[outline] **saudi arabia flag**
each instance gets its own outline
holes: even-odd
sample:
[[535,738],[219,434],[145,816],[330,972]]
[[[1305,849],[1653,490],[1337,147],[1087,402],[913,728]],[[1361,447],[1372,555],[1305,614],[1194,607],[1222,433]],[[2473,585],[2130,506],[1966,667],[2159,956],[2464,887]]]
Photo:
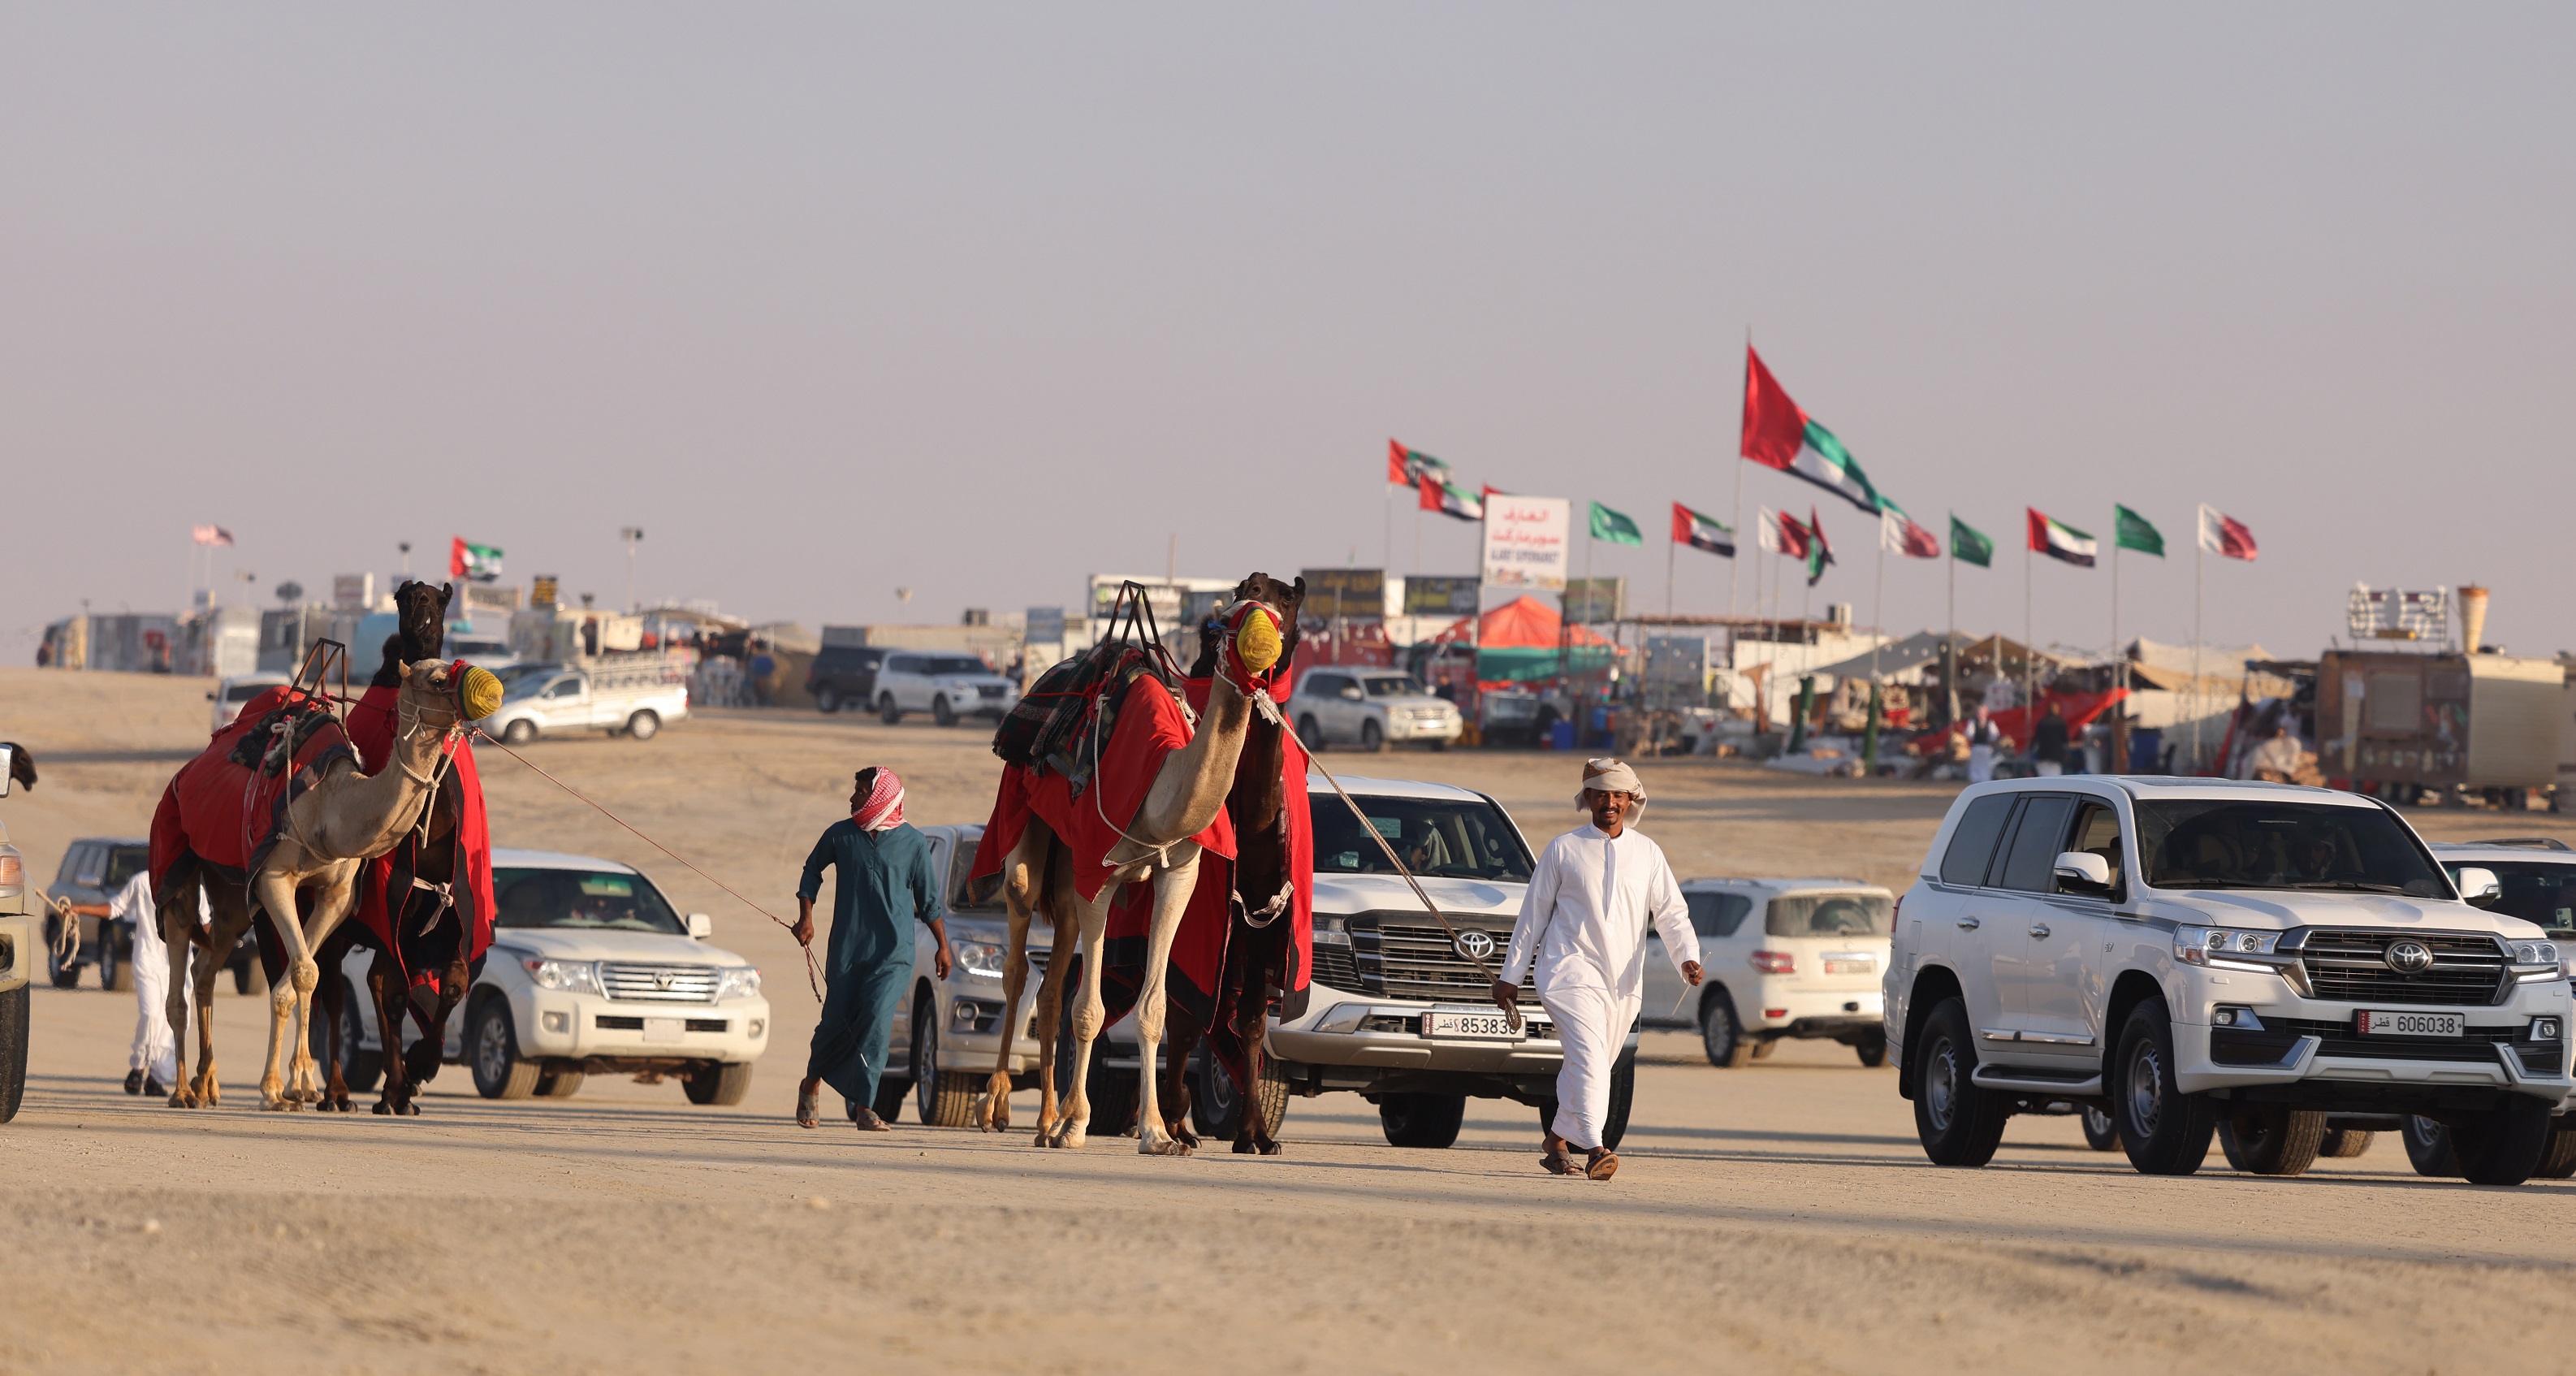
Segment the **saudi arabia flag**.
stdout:
[[1950,519],[1950,543],[1954,558],[1983,567],[1990,567],[1994,548],[1991,538],[1960,521],[1953,513]]
[[1484,502],[1453,483],[1445,482],[1433,472],[1426,471],[1418,480],[1419,509],[1429,511],[1435,511],[1461,521],[1480,522],[1484,517]]
[[2127,507],[2115,503],[2115,549],[2124,549],[2161,557],[2165,554],[2163,539],[2156,527],[2145,518]]
[[470,543],[462,537],[453,537],[451,551],[450,575],[480,582],[497,581],[503,570],[503,550],[499,547]]
[[1863,471],[1837,438],[1809,417],[1782,389],[1756,354],[1748,347],[1741,448],[1743,458],[1802,478],[1843,497],[1873,517],[1881,511],[1881,499]]
[[2077,566],[2092,567],[2096,564],[2097,542],[2093,536],[2054,520],[2033,508],[2027,511],[2030,550]]
[[1630,517],[1595,501],[1590,503],[1589,538],[1612,543],[1639,546],[1643,544],[1642,531]]
[[1731,528],[1680,503],[1673,503],[1672,539],[1676,543],[1683,543],[1719,555],[1732,558],[1735,554],[1735,536]]

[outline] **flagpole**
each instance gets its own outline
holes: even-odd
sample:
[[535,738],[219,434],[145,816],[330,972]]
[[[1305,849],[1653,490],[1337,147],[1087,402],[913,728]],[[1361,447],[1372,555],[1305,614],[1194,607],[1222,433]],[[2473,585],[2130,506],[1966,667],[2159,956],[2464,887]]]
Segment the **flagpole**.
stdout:
[[[1733,524],[1740,545],[1743,526],[1742,513],[1744,461],[1740,453],[1735,470]],[[1732,620],[1738,613],[1737,595],[1741,559],[1730,567],[1728,617]],[[1760,603],[1760,571],[1757,564],[1756,612],[1757,616]],[[1746,348],[1750,359],[1750,331],[1748,326],[1746,333]],[[1747,374],[1748,396],[1750,375],[1748,366]],[[1730,658],[1732,632],[1730,628]]]
[[2200,535],[2205,528],[2207,508],[2204,504],[2196,515],[2195,545],[2195,607],[2192,688],[2190,698],[2192,716],[2192,771],[2198,774],[2200,766],[2201,732],[2201,688],[2203,629],[2203,576],[2204,542]]
[[1383,562],[1386,568],[1392,569],[1392,484],[1385,484],[1383,511],[1383,532],[1384,549]]
[[1678,542],[1668,540],[1666,619],[1666,632],[1668,636],[1672,634],[1672,624],[1674,613],[1674,598],[1675,564]]
[[[1883,644],[1884,636],[1883,613],[1884,562],[1887,529],[1885,513],[1880,514],[1881,527],[1878,544],[1873,605],[1873,633]],[[1875,686],[1879,673],[1879,643],[1874,643],[1871,655],[1871,681]]]
[[2025,544],[2025,684],[2022,705],[2025,711],[2023,748],[2027,751],[2032,726],[2035,722],[2035,683],[2033,602],[2034,562],[2027,538]]
[[1957,677],[1960,660],[1956,643],[1956,622],[1955,601],[1958,523],[1953,515],[1948,549],[1947,592],[1944,674],[1945,726],[1955,725],[1958,713]]

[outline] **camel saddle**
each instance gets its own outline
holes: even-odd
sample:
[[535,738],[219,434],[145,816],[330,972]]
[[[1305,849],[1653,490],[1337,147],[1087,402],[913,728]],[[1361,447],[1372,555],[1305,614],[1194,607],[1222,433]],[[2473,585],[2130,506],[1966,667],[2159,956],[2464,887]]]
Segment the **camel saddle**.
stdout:
[[1148,675],[1173,692],[1161,655],[1131,642],[1105,641],[1085,652],[1049,668],[1004,718],[995,735],[992,751],[1006,763],[1064,778],[1072,797],[1080,798],[1097,770],[1100,743],[1114,739],[1119,712],[1131,685]]
[[207,748],[173,775],[159,802],[151,829],[151,872],[157,900],[171,869],[183,856],[192,855],[221,875],[255,873],[275,844],[289,805],[325,775],[332,762],[356,757],[344,728],[322,702],[302,690],[280,685],[247,703],[234,722],[214,734]]

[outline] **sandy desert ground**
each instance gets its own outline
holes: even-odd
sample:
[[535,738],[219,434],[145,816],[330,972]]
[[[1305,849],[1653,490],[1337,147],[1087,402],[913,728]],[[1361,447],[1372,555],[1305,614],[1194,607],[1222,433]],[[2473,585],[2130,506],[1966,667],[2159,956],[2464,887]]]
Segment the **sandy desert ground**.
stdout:
[[[2017,1119],[1994,1167],[1967,1173],[1926,1166],[1891,1071],[1863,1069],[1837,1046],[1796,1046],[1741,1072],[1709,1069],[1688,1037],[1650,1035],[1623,1172],[1606,1187],[1539,1174],[1527,1110],[1480,1102],[1456,1149],[1413,1153],[1384,1147],[1372,1109],[1351,1094],[1292,1101],[1286,1157],[1143,1160],[1117,1139],[1071,1154],[963,1131],[798,1132],[787,1119],[813,1009],[786,934],[503,756],[483,763],[497,840],[632,860],[769,972],[778,1044],[740,1110],[692,1109],[674,1087],[594,1080],[571,1102],[485,1103],[451,1066],[416,1120],[258,1113],[259,1004],[225,994],[215,1009],[227,1104],[180,1112],[119,1093],[133,1011],[130,996],[38,989],[27,1107],[0,1135],[0,1371],[704,1371],[828,1363],[886,1370],[2122,1371],[2261,1365],[2353,1371],[2562,1371],[2575,1360],[2557,1296],[2576,1274],[2576,1185],[2487,1190],[2415,1178],[2393,1141],[2299,1179],[2147,1179],[2086,1148],[2070,1119]],[[773,713],[702,716],[647,743],[597,738],[539,743],[531,757],[773,911],[789,909],[795,865],[866,762],[903,772],[916,821],[980,820],[995,768],[982,731]],[[205,737],[201,682],[0,670],[0,735],[35,750],[45,781],[0,810],[40,880],[74,836],[141,833],[162,781]],[[1849,874],[1899,884],[1937,825],[1949,788],[1778,777],[1715,761],[1651,761],[1646,822],[1685,874]],[[1328,755],[1335,769],[1451,780],[1493,791],[1537,838],[1572,823],[1570,761],[1542,754]],[[2428,835],[2576,834],[2556,816],[2417,813]]]

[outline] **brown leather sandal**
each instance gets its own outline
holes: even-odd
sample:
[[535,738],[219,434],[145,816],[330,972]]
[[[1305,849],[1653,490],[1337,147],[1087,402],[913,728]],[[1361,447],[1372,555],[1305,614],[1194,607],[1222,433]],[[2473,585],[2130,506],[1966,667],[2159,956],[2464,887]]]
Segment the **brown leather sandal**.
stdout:
[[1605,1147],[1596,1147],[1590,1151],[1584,1169],[1585,1176],[1594,1181],[1609,1181],[1619,1166],[1618,1157]]
[[799,1091],[796,1109],[796,1126],[805,1129],[819,1129],[819,1089],[813,1092]]
[[1562,1149],[1553,1149],[1543,1153],[1539,1159],[1543,1168],[1552,1175],[1563,1176],[1572,1174],[1575,1169],[1567,1152]]
[[853,1120],[857,1130],[864,1132],[890,1132],[893,1128],[871,1109],[862,1107]]

